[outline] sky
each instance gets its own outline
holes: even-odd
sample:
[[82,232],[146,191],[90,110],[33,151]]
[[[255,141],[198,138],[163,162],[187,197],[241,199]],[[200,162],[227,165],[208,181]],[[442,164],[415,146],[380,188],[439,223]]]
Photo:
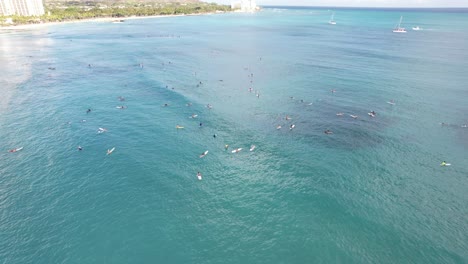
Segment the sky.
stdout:
[[[355,7],[468,7],[468,0],[256,0],[257,5],[285,5],[290,6],[294,5],[305,6],[332,6]],[[208,2],[214,2],[222,4],[230,4],[232,0],[212,0]]]

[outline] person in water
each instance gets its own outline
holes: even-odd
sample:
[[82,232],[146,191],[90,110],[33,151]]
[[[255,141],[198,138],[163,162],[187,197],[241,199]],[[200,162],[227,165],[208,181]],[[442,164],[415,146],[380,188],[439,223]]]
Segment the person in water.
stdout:
[[230,147],[229,146],[227,143],[225,146],[225,150],[226,150]]
[[91,113],[91,109],[89,109],[86,111],[87,115],[90,111]]
[[446,161],[444,161],[439,165],[444,166],[446,166],[447,162],[446,164]]
[[82,149],[82,147],[80,146],[78,146],[78,150],[81,151]]
[[213,138],[216,138],[217,135],[215,134],[214,133]]
[[200,122],[199,125],[201,128],[203,124]]

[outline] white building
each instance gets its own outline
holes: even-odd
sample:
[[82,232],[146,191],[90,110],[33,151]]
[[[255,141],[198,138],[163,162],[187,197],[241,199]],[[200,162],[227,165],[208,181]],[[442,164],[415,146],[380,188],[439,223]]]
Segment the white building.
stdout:
[[231,9],[236,9],[240,11],[241,12],[254,12],[258,10],[255,0],[243,0],[239,1],[233,2],[231,4]]
[[42,0],[0,0],[0,15],[3,16],[15,15],[26,16],[39,16],[44,14],[44,8]]

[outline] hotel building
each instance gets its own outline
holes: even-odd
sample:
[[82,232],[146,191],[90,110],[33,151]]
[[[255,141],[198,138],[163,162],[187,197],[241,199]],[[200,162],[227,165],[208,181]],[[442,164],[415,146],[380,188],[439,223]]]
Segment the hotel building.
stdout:
[[0,16],[18,15],[23,16],[39,16],[45,13],[43,4],[42,0],[0,0]]

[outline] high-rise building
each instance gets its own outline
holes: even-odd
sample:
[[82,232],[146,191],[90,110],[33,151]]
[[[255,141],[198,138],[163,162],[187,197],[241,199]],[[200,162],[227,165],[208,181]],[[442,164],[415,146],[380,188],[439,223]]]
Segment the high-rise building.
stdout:
[[42,0],[0,0],[0,15],[5,16],[13,15],[28,16],[39,16],[44,14],[44,8]]

